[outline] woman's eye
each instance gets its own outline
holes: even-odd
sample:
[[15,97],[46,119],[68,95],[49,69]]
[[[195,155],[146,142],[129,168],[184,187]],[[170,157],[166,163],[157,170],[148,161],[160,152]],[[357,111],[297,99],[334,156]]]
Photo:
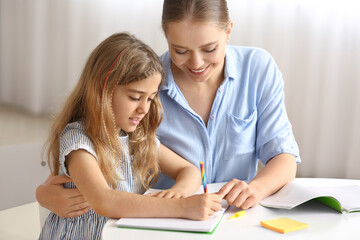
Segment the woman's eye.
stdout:
[[184,54],[188,51],[184,50],[184,51],[177,50],[174,51],[178,54]]
[[203,50],[207,53],[210,53],[215,51],[216,49],[216,47],[215,47],[211,49],[207,49]]
[[149,101],[153,102],[155,100],[152,98],[148,98],[148,102]]

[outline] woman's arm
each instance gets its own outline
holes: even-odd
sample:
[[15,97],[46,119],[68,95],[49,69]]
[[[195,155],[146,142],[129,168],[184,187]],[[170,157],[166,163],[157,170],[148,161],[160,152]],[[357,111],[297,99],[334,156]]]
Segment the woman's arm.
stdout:
[[155,194],[151,194],[151,196],[155,196],[169,198],[175,198],[186,197],[190,195],[198,190],[201,184],[201,175],[199,170],[192,164],[187,161],[165,146],[161,144],[159,148],[159,155],[158,160],[160,168],[162,172],[176,181],[174,185],[171,188]]
[[295,178],[297,166],[295,157],[293,155],[284,153],[276,156],[269,160],[266,165],[248,184],[245,182],[237,179],[233,179],[221,188],[218,194],[225,198],[229,204],[243,209],[247,209],[254,206],[266,197],[274,193],[284,186],[287,183],[291,181]]
[[188,198],[173,199],[152,197],[111,189],[104,178],[96,160],[91,154],[84,150],[76,150],[69,154],[67,160],[69,172],[75,184],[87,200],[92,208],[97,214],[111,218],[130,217],[176,217],[202,220],[207,218],[217,211],[221,209],[220,201],[221,197],[216,194],[207,194],[195,195]]
[[40,205],[48,209],[63,218],[74,217],[79,216],[89,211],[90,207],[86,200],[81,194],[78,189],[64,189],[63,184],[67,182],[71,182],[73,180],[64,175],[56,175],[58,176],[49,175],[45,182],[37,187],[36,192],[36,198]]

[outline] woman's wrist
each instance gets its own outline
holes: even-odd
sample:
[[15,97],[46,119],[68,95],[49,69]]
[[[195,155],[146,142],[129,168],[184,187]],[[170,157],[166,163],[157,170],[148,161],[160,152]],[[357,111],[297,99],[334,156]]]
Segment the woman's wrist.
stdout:
[[[46,208],[46,206],[44,205],[44,201],[45,202],[43,198],[44,194],[43,189],[44,189],[44,185],[43,184],[39,185],[36,189],[36,199],[41,206]],[[46,194],[46,191],[45,192]]]

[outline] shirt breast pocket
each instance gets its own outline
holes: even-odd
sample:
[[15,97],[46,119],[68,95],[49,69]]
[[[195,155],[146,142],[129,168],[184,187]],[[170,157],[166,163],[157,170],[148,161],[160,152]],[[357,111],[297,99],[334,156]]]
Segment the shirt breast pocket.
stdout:
[[251,113],[244,119],[235,116],[231,114],[228,115],[226,130],[226,143],[225,145],[226,155],[235,157],[241,155],[255,151],[256,139],[256,131],[257,113],[256,109]]

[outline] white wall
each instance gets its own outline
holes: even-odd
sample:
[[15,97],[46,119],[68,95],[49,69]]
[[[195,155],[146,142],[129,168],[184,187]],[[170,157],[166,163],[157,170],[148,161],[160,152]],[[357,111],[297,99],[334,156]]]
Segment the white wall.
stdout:
[[[299,145],[303,162],[299,167],[298,176],[315,177],[360,178],[360,165],[357,158],[360,154],[360,80],[360,17],[359,4],[354,0],[228,0],[231,18],[234,22],[234,28],[229,44],[247,45],[265,48],[273,55],[284,75],[287,110]],[[44,112],[54,112],[75,83],[88,54],[102,40],[114,32],[129,31],[153,47],[158,54],[166,50],[166,42],[161,31],[160,23],[162,7],[162,0],[138,0],[134,1],[120,0],[52,0],[0,0],[0,101],[20,106],[35,113]]]

